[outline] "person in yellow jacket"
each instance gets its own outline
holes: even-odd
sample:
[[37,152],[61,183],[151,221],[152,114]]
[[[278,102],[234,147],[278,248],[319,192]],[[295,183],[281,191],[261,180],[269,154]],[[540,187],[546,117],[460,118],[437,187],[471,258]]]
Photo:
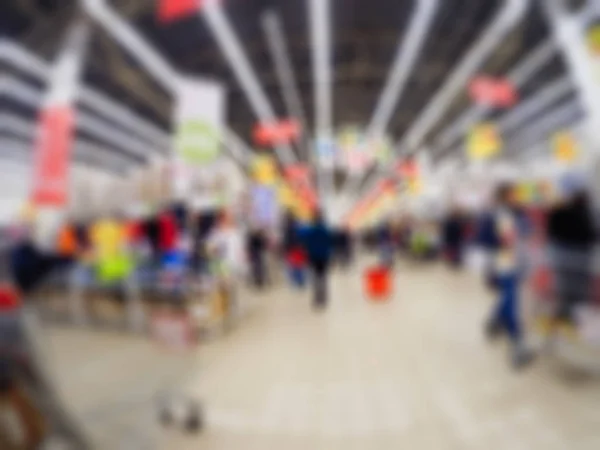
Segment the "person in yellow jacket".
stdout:
[[119,219],[109,217],[101,219],[94,224],[90,231],[90,236],[94,252],[94,257],[97,267],[99,280],[103,282],[113,282],[122,280],[130,274],[133,266],[128,250],[127,239],[127,230],[125,225]]

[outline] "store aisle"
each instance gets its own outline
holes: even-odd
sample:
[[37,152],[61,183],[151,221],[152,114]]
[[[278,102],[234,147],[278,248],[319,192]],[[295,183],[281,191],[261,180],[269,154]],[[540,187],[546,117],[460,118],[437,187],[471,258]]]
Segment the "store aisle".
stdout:
[[[176,431],[153,435],[164,449],[242,450],[259,449],[449,449],[600,449],[600,379],[587,378],[545,358],[525,373],[515,374],[508,367],[506,349],[501,344],[490,346],[482,337],[481,326],[491,300],[476,279],[438,267],[404,265],[397,269],[396,297],[387,304],[372,304],[363,300],[359,272],[337,273],[332,281],[333,300],[328,310],[318,314],[310,308],[309,293],[281,289],[262,297],[260,306],[232,335],[199,349],[195,374],[190,380],[189,389],[203,399],[207,408],[208,427],[201,436],[190,437]],[[130,364],[141,382],[155,371],[139,346]],[[124,354],[112,357],[114,364],[126,364]],[[140,433],[150,434],[150,425]]]

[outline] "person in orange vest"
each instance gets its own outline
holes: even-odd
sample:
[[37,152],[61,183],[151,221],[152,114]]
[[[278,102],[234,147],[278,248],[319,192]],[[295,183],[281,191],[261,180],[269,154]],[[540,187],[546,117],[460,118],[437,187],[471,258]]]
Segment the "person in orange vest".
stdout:
[[59,231],[57,238],[57,251],[60,256],[69,260],[72,261],[76,258],[79,251],[78,239],[75,228],[71,223],[65,223]]

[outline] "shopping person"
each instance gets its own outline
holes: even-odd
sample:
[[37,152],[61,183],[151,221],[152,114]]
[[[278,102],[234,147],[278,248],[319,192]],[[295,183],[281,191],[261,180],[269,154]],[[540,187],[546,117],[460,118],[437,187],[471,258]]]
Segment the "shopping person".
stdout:
[[228,322],[240,313],[239,307],[236,296],[237,286],[237,281],[245,275],[246,258],[242,232],[229,211],[221,211],[216,225],[207,238],[207,251],[211,260],[212,272],[219,288],[223,311]]
[[264,232],[259,227],[253,225],[248,232],[246,241],[247,251],[250,267],[252,283],[256,288],[261,289],[265,287],[267,283],[268,277],[266,261],[266,255],[268,248],[268,243]]
[[563,188],[565,197],[550,213],[548,223],[548,237],[551,248],[552,264],[556,277],[558,305],[555,316],[555,322],[562,327],[570,328],[575,324],[574,311],[577,305],[590,298],[591,273],[593,250],[596,232],[589,199],[583,187],[574,180],[565,180]]
[[464,232],[464,221],[461,213],[457,208],[453,208],[443,223],[443,237],[444,253],[447,261],[452,268],[457,269],[461,268],[462,264],[465,233]]
[[331,231],[326,224],[323,216],[320,212],[316,212],[314,218],[313,223],[309,226],[301,230],[301,236],[308,258],[309,266],[312,272],[314,287],[314,295],[313,304],[315,308],[322,309],[326,307],[328,300],[327,286],[330,263],[333,246],[333,236]]
[[523,329],[519,313],[520,301],[520,289],[525,267],[521,251],[522,245],[519,225],[516,213],[516,205],[513,186],[508,183],[498,188],[495,199],[496,203],[492,217],[499,245],[493,256],[492,271],[493,282],[496,287],[498,298],[486,328],[487,333],[490,338],[506,333],[510,339],[511,345],[511,360],[513,367],[518,369],[527,365],[532,359],[532,354],[525,346]]
[[293,287],[304,287],[306,257],[299,235],[299,225],[291,213],[288,213],[284,219],[282,233],[282,246],[283,256],[286,262],[288,275]]

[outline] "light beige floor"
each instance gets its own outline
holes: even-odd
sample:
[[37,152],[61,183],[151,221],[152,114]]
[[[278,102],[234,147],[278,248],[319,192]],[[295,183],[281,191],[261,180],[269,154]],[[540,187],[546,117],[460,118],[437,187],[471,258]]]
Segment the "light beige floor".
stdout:
[[[475,278],[450,272],[441,267],[417,267],[404,265],[397,270],[395,297],[387,304],[372,304],[363,300],[359,268],[348,274],[335,274],[331,283],[332,301],[329,309],[319,315],[310,308],[308,292],[296,292],[283,287],[262,297],[255,311],[230,336],[202,347],[185,361],[182,357],[163,355],[147,342],[122,337],[54,330],[49,340],[66,397],[77,412],[84,415],[103,404],[108,413],[92,421],[94,433],[106,448],[150,448],[211,450],[294,449],[507,449],[600,449],[600,379],[572,370],[566,363],[545,357],[525,373],[515,374],[508,368],[506,349],[502,344],[491,346],[482,339],[481,326],[491,302]],[[182,373],[186,365],[191,373],[186,389],[205,401],[208,426],[201,436],[191,437],[177,431],[163,432],[156,426],[150,396],[172,371]],[[123,403],[123,395],[132,401],[131,409],[110,407],[114,402]]]

